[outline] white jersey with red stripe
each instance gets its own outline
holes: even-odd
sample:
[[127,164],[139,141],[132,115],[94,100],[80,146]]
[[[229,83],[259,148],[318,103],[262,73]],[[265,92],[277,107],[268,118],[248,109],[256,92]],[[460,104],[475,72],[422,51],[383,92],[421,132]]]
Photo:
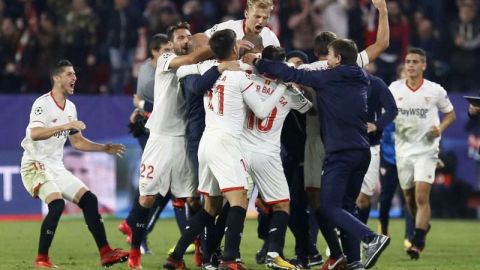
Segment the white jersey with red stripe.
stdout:
[[[211,28],[205,31],[205,34],[210,37],[216,32],[220,30],[229,29],[233,30],[236,34],[237,40],[242,40],[245,35],[245,20],[228,20],[230,21],[223,22],[215,25]],[[267,27],[264,27],[260,33],[263,41],[263,46],[266,47],[270,45],[276,46],[280,46],[280,43],[277,37],[273,31]]]
[[406,79],[394,81],[389,87],[397,104],[399,112],[394,121],[395,125],[395,148],[397,157],[408,157],[413,155],[426,154],[430,153],[434,155],[438,154],[440,137],[432,139],[428,135],[432,126],[437,126],[440,124],[439,111],[446,113],[453,111],[453,107],[444,88],[440,85],[431,81],[424,79],[422,84],[416,89],[411,89],[406,83]]
[[32,106],[29,123],[26,129],[26,135],[20,144],[24,150],[22,159],[22,163],[38,161],[47,164],[63,165],[63,152],[64,145],[69,135],[70,131],[62,131],[55,134],[49,138],[44,140],[32,141],[30,128],[41,127],[53,127],[63,125],[73,121],[77,120],[77,114],[75,105],[67,99],[63,107],[55,101],[50,91],[49,92],[36,99]]
[[154,104],[152,112],[146,124],[151,133],[170,136],[184,136],[186,131],[186,105],[185,98],[178,84],[178,80],[176,76],[176,72],[169,67],[170,63],[177,55],[171,52],[162,54],[158,59],[155,72],[154,95]]
[[[269,155],[276,156],[280,153],[280,138],[283,124],[289,112],[293,109],[298,111],[304,113],[312,107],[312,103],[305,98],[299,90],[290,87],[283,95],[268,117],[264,119],[260,119],[250,110],[248,111],[247,118],[245,122],[241,140],[242,149],[249,151],[258,152]],[[276,89],[278,85],[275,81],[261,76],[255,76],[255,82],[254,89],[262,100],[268,99]]]
[[243,71],[230,71],[228,70],[223,72],[221,76],[217,80],[212,88],[204,96],[204,106],[206,114],[205,119],[205,132],[220,132],[229,134],[235,137],[239,138],[243,130],[243,125],[247,109],[247,106],[243,99],[243,91],[254,91],[253,85],[254,83],[251,79],[252,76]]

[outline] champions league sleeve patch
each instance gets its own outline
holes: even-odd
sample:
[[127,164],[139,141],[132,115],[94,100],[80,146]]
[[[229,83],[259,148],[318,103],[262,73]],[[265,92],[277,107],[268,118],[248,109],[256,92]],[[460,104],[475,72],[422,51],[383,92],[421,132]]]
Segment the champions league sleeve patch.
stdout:
[[36,115],[40,115],[44,112],[43,111],[42,107],[36,107],[34,110],[34,114]]

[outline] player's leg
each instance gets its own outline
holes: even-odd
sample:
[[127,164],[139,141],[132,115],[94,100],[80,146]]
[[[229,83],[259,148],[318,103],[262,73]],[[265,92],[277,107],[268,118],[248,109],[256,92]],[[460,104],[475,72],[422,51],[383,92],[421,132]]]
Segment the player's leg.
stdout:
[[[169,256],[165,264],[164,263],[164,268],[169,269],[176,269],[183,268],[184,264],[183,260],[183,256],[187,248],[204,229],[206,225],[213,223],[216,215],[222,205],[223,197],[219,196],[210,196],[206,193],[204,197],[205,198],[204,207],[200,210],[193,216],[187,221],[187,225],[180,238],[177,242],[174,250]],[[205,190],[204,186],[201,190]]]
[[61,194],[61,191],[53,180],[48,179],[45,170],[44,164],[38,162],[21,164],[21,171],[22,181],[26,189],[33,198],[39,198],[47,204],[49,210],[42,222],[39,239],[38,253],[34,263],[36,267],[52,268],[57,267],[50,261],[49,254],[49,250],[54,237],[57,226],[65,205],[64,201]]
[[384,235],[388,235],[389,215],[393,197],[397,189],[398,183],[397,169],[395,165],[389,163],[383,159],[381,161],[380,178],[381,186],[381,190],[379,198],[379,212],[380,232]]
[[415,229],[412,241],[412,246],[407,249],[407,254],[413,259],[418,259],[421,251],[425,248],[425,239],[430,227],[431,210],[430,205],[430,196],[431,186],[433,182],[438,159],[436,157],[427,155],[418,158],[414,168],[415,200],[417,211],[415,216]]
[[225,231],[225,244],[222,262],[219,269],[230,269],[230,264],[236,264],[236,259],[240,257],[240,249],[241,235],[243,231],[244,221],[245,221],[247,204],[248,203],[246,190],[242,187],[236,189],[228,190],[224,189],[223,193],[230,205],[230,209],[227,218]]
[[270,224],[271,216],[271,207],[267,204],[260,198],[256,198],[255,205],[258,213],[257,220],[258,221],[257,228],[257,234],[259,239],[263,240],[263,243],[261,249],[257,251],[255,259],[257,264],[264,264],[266,257],[268,249],[268,233]]
[[364,177],[360,193],[357,198],[356,202],[358,209],[358,216],[361,221],[365,224],[367,224],[370,212],[371,204],[371,198],[374,193],[375,187],[379,179],[380,153],[380,145],[370,146],[371,155],[371,159],[369,167]]
[[170,188],[170,176],[171,166],[166,156],[170,153],[169,144],[166,138],[155,134],[150,134],[148,141],[142,156],[141,163],[139,183],[139,191],[140,195],[138,203],[134,205],[131,211],[131,219],[129,223],[132,227],[132,240],[130,252],[130,257],[128,263],[129,267],[133,269],[141,269],[141,253],[140,249],[141,243],[145,236],[150,210],[154,204],[158,194],[165,196]]

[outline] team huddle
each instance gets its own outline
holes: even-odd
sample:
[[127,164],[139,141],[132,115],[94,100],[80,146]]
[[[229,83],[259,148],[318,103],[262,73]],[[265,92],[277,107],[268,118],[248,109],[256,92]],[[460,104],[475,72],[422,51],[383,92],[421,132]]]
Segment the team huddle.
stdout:
[[[76,77],[71,63],[62,59],[51,72],[53,90],[34,101],[22,146],[25,151],[21,163],[22,180],[28,192],[48,204],[49,211],[42,224],[35,267],[54,268],[48,253],[66,199],[75,203],[83,210],[86,223],[96,242],[103,267],[128,260],[129,269],[141,269],[141,255],[149,251],[145,245],[147,235],[165,204],[172,198],[176,208],[189,207],[189,218],[179,222],[181,237],[163,264],[165,269],[188,269],[182,257],[193,242],[199,254],[195,265],[207,270],[248,269],[241,260],[240,245],[248,201],[257,200],[264,242],[256,261],[272,269],[301,269],[319,266],[323,269],[372,269],[390,241],[386,225],[379,234],[366,227],[371,198],[380,173],[380,147],[383,131],[393,123],[395,127],[395,155],[399,181],[415,225],[406,254],[416,260],[425,247],[426,236],[430,228],[429,195],[438,161],[440,135],[456,118],[446,92],[441,86],[422,77],[427,64],[425,54],[421,49],[411,48],[406,55],[403,76],[388,86],[379,78],[361,69],[372,62],[389,46],[389,27],[385,0],[372,0],[379,13],[377,41],[359,53],[354,41],[339,38],[332,32],[322,32],[315,39],[316,61],[309,63],[301,52],[287,54],[272,31],[266,25],[273,7],[273,0],[248,0],[244,20],[222,22],[204,33],[191,34],[188,23],[180,23],[169,28],[167,33],[153,36],[149,47],[152,57],[141,66],[131,122],[140,116],[147,119],[144,132],[135,132],[143,149],[141,161],[138,193],[128,217],[120,226],[132,245],[129,252],[109,246],[98,209],[97,198],[83,183],[63,167],[63,147],[68,137],[74,149],[122,155],[126,149],[120,144],[97,144],[83,137],[81,132],[87,126],[77,118],[75,105],[66,98],[73,94]],[[308,200],[308,210],[296,204],[297,194],[291,196],[291,181],[285,174],[281,137],[287,117],[295,113],[306,114],[306,132],[303,194]],[[324,261],[309,234],[309,214],[313,217],[328,246],[330,256]],[[287,227],[291,229],[295,239],[295,259],[286,259],[283,252]],[[254,187],[258,188],[259,198],[251,198]],[[439,110],[446,115],[440,122]],[[224,249],[219,249],[223,239]]]

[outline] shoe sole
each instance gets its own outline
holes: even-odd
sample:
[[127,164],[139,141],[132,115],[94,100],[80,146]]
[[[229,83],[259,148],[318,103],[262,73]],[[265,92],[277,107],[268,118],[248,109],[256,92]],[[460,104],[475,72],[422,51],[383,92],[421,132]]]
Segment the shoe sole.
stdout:
[[373,267],[376,263],[381,254],[386,248],[389,244],[390,242],[390,238],[388,237],[381,245],[380,247],[369,260],[365,262],[365,269],[369,269]]
[[118,263],[122,263],[127,261],[129,256],[127,255],[122,257],[121,257],[118,261],[106,263],[107,264],[103,264],[101,265],[105,268],[108,268]]

